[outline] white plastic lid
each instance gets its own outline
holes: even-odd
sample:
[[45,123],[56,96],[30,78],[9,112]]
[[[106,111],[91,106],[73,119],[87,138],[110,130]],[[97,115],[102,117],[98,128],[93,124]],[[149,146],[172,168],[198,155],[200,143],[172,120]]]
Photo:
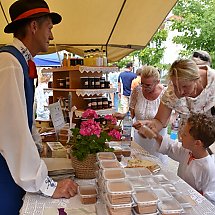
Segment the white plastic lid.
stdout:
[[146,205],[153,205],[157,204],[158,200],[158,198],[155,193],[154,193],[152,189],[148,188],[145,188],[141,189],[135,189],[136,193],[133,194],[133,197],[135,201],[137,204]]
[[179,214],[184,211],[183,210],[183,209],[177,201],[173,198],[168,198],[170,199],[165,199],[158,203],[158,207],[161,212],[161,213],[169,214],[173,215],[171,214]]
[[159,186],[158,187],[154,187],[152,188],[155,194],[158,196],[159,200],[162,200],[166,198],[171,198],[172,196],[170,193],[163,188]]
[[100,168],[104,169],[111,168],[120,168],[121,166],[119,162],[120,161],[114,160],[101,160],[99,164]]
[[134,189],[139,188],[145,188],[150,186],[148,182],[142,178],[138,177],[139,178],[129,178],[129,180]]
[[171,193],[175,193],[176,191],[176,187],[175,189],[174,185],[170,184],[162,184],[162,187],[167,191]]
[[112,195],[117,194],[117,195],[120,194],[130,194],[135,191],[134,190],[132,186],[128,180],[120,180],[116,181],[107,181],[106,184],[107,192]]
[[164,175],[160,174],[158,175],[154,175],[153,177],[157,178],[155,179],[159,181],[159,183],[167,183],[168,181],[168,180]]
[[98,161],[103,160],[117,160],[117,159],[114,153],[112,152],[100,152],[98,153],[97,154],[97,159]]
[[126,177],[129,178],[140,177],[140,175],[139,171],[135,168],[126,168],[124,169]]
[[112,168],[110,169],[104,169],[102,173],[104,179],[107,180],[118,180],[123,179],[125,178],[125,174],[124,169],[120,168]]

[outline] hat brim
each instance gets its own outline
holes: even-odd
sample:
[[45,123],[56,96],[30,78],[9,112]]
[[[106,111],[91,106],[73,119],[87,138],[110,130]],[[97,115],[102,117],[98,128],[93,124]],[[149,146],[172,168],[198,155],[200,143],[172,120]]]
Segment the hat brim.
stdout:
[[57,13],[52,12],[50,13],[41,13],[35,14],[29,17],[19,20],[9,23],[4,29],[4,32],[7,33],[14,33],[18,26],[22,23],[29,19],[40,17],[44,16],[45,15],[49,15],[52,20],[52,22],[54,25],[60,23],[62,19],[62,17]]

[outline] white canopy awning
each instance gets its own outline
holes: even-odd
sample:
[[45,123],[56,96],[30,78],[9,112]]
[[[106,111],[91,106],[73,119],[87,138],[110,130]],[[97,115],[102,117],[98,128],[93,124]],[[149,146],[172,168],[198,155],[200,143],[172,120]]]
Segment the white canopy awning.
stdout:
[[[92,48],[107,48],[107,52],[109,61],[116,61],[127,55],[134,50],[141,49],[147,45],[177,1],[178,0],[46,0],[49,5],[51,11],[57,12],[62,15],[63,18],[62,22],[54,27],[53,32],[55,37],[54,41],[57,45],[58,50],[66,50],[74,53],[83,56],[83,51]],[[4,33],[4,28],[7,23],[3,12],[0,8],[0,45],[9,44],[12,40],[12,35]],[[1,3],[7,18],[10,21],[8,10],[14,0],[0,0]],[[51,43],[49,52],[55,52],[54,43]]]

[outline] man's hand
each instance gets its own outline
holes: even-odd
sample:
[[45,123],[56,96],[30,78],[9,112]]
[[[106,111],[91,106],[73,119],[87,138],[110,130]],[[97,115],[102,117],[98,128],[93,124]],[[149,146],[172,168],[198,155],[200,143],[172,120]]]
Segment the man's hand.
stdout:
[[75,182],[70,179],[64,179],[60,181],[59,181],[52,197],[53,198],[69,198],[75,196],[77,194],[77,190],[78,186]]

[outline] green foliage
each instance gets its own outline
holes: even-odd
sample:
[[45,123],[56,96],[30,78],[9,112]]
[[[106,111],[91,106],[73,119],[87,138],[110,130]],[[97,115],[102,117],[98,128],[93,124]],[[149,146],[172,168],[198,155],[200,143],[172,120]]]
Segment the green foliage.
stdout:
[[[178,30],[181,34],[181,35],[174,37],[173,41],[177,44],[181,44],[185,50],[179,54],[182,56],[188,56],[195,50],[204,50],[210,53],[213,59],[215,59],[215,39],[214,35],[215,29],[215,15],[214,11],[215,7],[215,0],[179,0],[173,10],[174,15],[182,18],[180,19],[176,19],[171,22],[173,22],[172,26],[172,30]],[[212,67],[215,66],[215,62],[214,62]]]
[[110,141],[111,138],[106,131],[105,133],[104,131],[100,133],[100,137],[98,137],[95,135],[88,136],[84,136],[80,135],[80,129],[78,128],[73,128],[72,130],[71,128],[72,134],[72,136],[70,141],[71,147],[71,151],[72,155],[76,157],[78,160],[82,161],[86,158],[88,154],[96,154],[97,152],[112,151],[113,151],[113,149],[108,147],[105,143],[105,142]]
[[164,53],[166,47],[163,46],[163,42],[166,41],[168,34],[167,30],[163,29],[161,29],[156,32],[156,33],[149,44],[148,44],[146,48],[132,52],[130,55],[124,58],[118,62],[116,63],[119,68],[123,68],[129,61],[133,61],[133,58],[134,56],[138,58],[140,63],[143,65],[148,64],[146,65],[151,65],[162,69],[166,69],[167,65],[165,65],[161,63],[160,62],[163,57]]

